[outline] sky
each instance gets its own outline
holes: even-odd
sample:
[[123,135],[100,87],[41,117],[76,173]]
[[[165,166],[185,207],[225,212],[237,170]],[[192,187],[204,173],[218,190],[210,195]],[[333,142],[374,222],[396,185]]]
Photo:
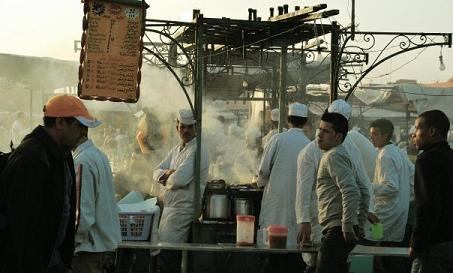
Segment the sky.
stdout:
[[[26,1],[0,0],[0,53],[4,53],[55,58],[67,60],[76,60],[80,57],[74,50],[74,40],[80,40],[82,30],[83,4],[78,0],[50,0]],[[448,0],[356,0],[356,21],[359,25],[357,30],[366,31],[425,32],[453,32],[453,0]],[[326,3],[329,9],[339,9],[341,14],[334,18],[342,25],[350,25],[351,0],[308,0],[302,1],[288,0],[284,1],[266,0],[148,0],[149,7],[147,18],[175,20],[184,20],[191,16],[192,9],[200,9],[205,17],[227,17],[237,19],[246,19],[248,15],[247,8],[254,8],[258,10],[258,17],[267,18],[269,14],[269,7],[275,7],[288,3],[291,11],[295,5],[304,6]],[[425,49],[417,58],[419,51],[404,54],[399,57],[387,62],[373,72],[369,77],[375,77],[376,81],[393,81],[401,78],[416,79],[421,82],[444,81],[453,76],[453,48],[443,48],[444,62],[446,66],[446,71],[439,71],[439,46]],[[415,58],[413,61],[387,76],[379,77],[397,68]]]

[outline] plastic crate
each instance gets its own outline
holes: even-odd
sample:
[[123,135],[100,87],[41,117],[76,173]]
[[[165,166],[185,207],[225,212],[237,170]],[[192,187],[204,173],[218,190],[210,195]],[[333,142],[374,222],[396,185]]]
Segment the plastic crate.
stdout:
[[138,212],[134,213],[120,212],[119,215],[119,219],[120,223],[122,240],[125,241],[148,241],[151,233],[151,229],[153,222],[153,218],[154,214],[145,212]]

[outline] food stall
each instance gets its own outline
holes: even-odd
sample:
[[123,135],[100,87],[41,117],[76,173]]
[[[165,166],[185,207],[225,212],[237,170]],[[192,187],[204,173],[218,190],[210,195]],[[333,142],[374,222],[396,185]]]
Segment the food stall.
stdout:
[[[185,95],[197,121],[197,135],[202,137],[197,138],[197,155],[195,165],[195,200],[203,200],[202,205],[195,201],[191,244],[207,244],[205,253],[202,248],[196,249],[202,252],[193,253],[189,258],[183,255],[183,268],[199,272],[211,272],[212,268],[221,265],[215,261],[228,260],[228,266],[223,268],[225,272],[237,271],[237,266],[242,265],[251,260],[259,261],[256,245],[245,251],[248,255],[222,247],[224,253],[208,253],[218,248],[211,248],[207,245],[236,244],[237,228],[236,214],[240,212],[255,216],[253,237],[256,237],[262,190],[252,185],[252,177],[237,180],[224,177],[217,177],[207,185],[204,195],[199,189],[201,140],[211,132],[201,132],[205,122],[209,120],[204,110],[209,100],[256,102],[280,108],[280,129],[284,128],[286,121],[286,106],[288,102],[298,98],[286,96],[288,83],[297,87],[301,78],[288,76],[288,67],[298,69],[295,75],[305,72],[307,59],[312,58],[310,62],[314,62],[314,54],[307,54],[305,44],[310,40],[331,33],[333,44],[338,43],[339,27],[335,22],[328,24],[318,24],[315,20],[338,14],[338,10],[325,10],[328,5],[320,5],[302,8],[296,6],[293,12],[286,5],[278,8],[278,15],[272,8],[268,20],[258,19],[256,10],[249,10],[249,20],[244,20],[225,18],[206,18],[198,10],[194,10],[192,23],[147,19],[146,23],[144,45],[144,64],[151,64],[166,68],[173,74]],[[259,266],[251,265],[250,272],[260,272]],[[330,66],[335,64],[336,56],[332,55]],[[264,96],[254,96],[258,89]],[[207,265],[207,257],[213,262]],[[259,162],[259,153],[254,158]],[[326,73],[327,78],[334,73]]]

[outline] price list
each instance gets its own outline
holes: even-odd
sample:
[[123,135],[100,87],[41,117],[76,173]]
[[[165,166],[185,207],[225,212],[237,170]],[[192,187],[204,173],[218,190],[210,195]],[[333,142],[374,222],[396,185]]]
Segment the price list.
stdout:
[[137,7],[133,7],[116,3],[102,2],[96,2],[91,5],[88,17],[88,27],[86,33],[86,46],[84,60],[82,65],[83,71],[82,82],[82,95],[96,97],[111,97],[121,99],[133,100],[137,95],[137,74],[139,70],[139,59],[141,56],[141,48],[140,44],[142,21],[141,9]]

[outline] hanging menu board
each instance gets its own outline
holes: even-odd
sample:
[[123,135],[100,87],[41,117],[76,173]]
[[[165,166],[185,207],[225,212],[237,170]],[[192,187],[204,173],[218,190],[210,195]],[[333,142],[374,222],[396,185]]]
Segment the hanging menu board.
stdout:
[[139,97],[139,87],[141,76],[140,70],[142,61],[144,7],[140,5],[131,5],[111,1],[97,1],[85,0],[84,7],[85,16],[83,22],[82,48],[80,58],[78,94],[80,98],[132,102],[136,102]]

